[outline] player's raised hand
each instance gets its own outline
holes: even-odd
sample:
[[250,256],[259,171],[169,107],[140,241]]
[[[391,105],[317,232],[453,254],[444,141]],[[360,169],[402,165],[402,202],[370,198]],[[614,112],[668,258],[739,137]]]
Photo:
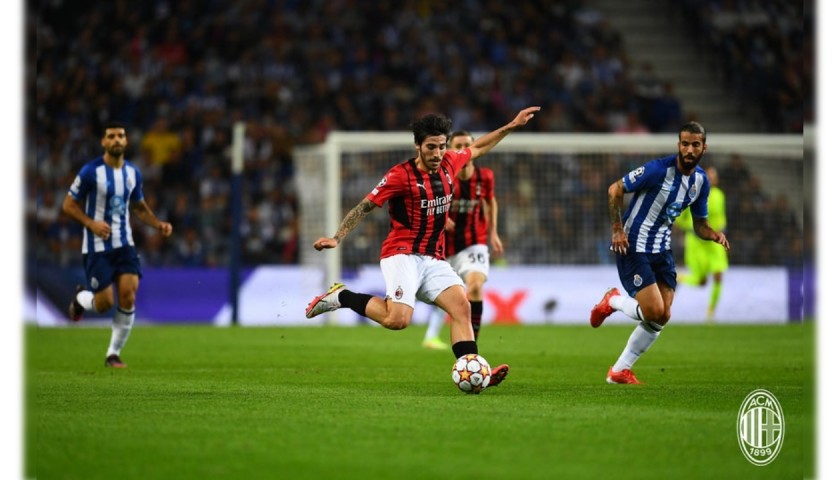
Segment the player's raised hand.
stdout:
[[327,237],[322,237],[314,242],[313,246],[316,250],[320,251],[324,249],[329,249],[337,247],[338,242],[335,238]]
[[513,123],[515,127],[519,127],[525,125],[534,115],[537,111],[541,110],[541,106],[531,106],[520,111],[514,119],[512,123]]

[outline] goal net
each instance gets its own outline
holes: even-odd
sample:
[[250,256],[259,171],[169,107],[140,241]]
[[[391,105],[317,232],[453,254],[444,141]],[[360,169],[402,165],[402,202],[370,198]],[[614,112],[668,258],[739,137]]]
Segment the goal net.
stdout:
[[[499,234],[505,246],[504,256],[493,261],[511,265],[587,265],[610,264],[614,261],[606,246],[610,238],[607,204],[607,187],[627,172],[649,160],[677,152],[677,135],[569,134],[513,133],[477,162],[494,170],[499,211]],[[716,166],[720,174],[720,185],[726,195],[728,219],[727,234],[734,247],[729,261],[734,265],[787,265],[801,261],[805,227],[810,218],[813,169],[813,155],[802,135],[761,135],[711,134],[708,140],[709,149],[700,164]],[[301,264],[323,268],[326,282],[335,281],[366,265],[378,265],[380,248],[389,228],[387,208],[375,210],[335,249],[320,253],[311,247],[316,238],[333,235],[344,215],[372,190],[391,166],[415,156],[411,132],[332,132],[324,144],[296,148],[294,153],[299,213]],[[671,243],[676,257],[682,241],[676,231]]]

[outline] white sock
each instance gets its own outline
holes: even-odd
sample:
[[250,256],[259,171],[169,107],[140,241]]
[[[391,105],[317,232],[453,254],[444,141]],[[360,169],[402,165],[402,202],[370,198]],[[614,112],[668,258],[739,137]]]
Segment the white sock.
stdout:
[[642,312],[637,301],[632,297],[620,295],[617,295],[610,298],[609,303],[611,307],[622,312],[631,318],[640,321],[644,320]]
[[135,317],[135,310],[127,312],[117,307],[112,324],[112,332],[111,341],[106,356],[115,355],[119,355],[131,332]]
[[640,356],[647,351],[658,337],[662,327],[657,324],[646,322],[641,322],[634,330],[631,334],[624,350],[612,368],[615,373],[626,369],[631,369]]
[[434,308],[430,316],[428,325],[424,340],[428,340],[439,337],[442,327],[445,321],[445,313],[442,309],[438,308]]
[[86,290],[82,290],[76,295],[76,299],[79,304],[86,310],[95,310],[93,305],[94,297],[94,293],[90,291]]

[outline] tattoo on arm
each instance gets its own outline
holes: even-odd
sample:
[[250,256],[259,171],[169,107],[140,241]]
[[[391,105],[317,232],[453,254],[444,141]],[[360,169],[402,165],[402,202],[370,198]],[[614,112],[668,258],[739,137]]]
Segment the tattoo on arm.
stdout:
[[515,128],[509,124],[508,124],[484,135],[475,141],[470,147],[473,152],[472,158],[476,159],[482,156],[492,149]]
[[[622,181],[620,180],[610,189],[609,202],[609,214],[611,223],[613,227],[619,226],[619,228],[623,228],[622,226],[621,215],[623,207],[623,185],[618,185],[618,183]],[[615,190],[617,194],[614,194],[613,190]]]
[[336,233],[333,238],[340,242],[349,233],[377,206],[373,202],[366,198],[365,198],[350,211],[347,214],[341,222]]

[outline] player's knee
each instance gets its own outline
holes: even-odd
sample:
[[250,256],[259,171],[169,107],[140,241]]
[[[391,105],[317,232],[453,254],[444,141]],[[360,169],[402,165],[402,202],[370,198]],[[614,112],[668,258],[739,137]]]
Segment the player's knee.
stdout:
[[465,301],[453,307],[448,312],[450,316],[453,323],[463,322],[464,325],[470,324],[471,307],[468,301]]
[[383,327],[393,330],[401,330],[406,328],[410,323],[411,318],[409,315],[398,313],[391,311],[381,323]]
[[467,295],[470,300],[481,299],[483,292],[483,284],[476,282],[475,283],[471,283],[467,285]]
[[658,324],[663,325],[667,323],[670,313],[666,311],[664,305],[660,304],[656,304],[652,305],[646,305],[642,307],[642,311],[644,316],[644,321],[654,322]]

